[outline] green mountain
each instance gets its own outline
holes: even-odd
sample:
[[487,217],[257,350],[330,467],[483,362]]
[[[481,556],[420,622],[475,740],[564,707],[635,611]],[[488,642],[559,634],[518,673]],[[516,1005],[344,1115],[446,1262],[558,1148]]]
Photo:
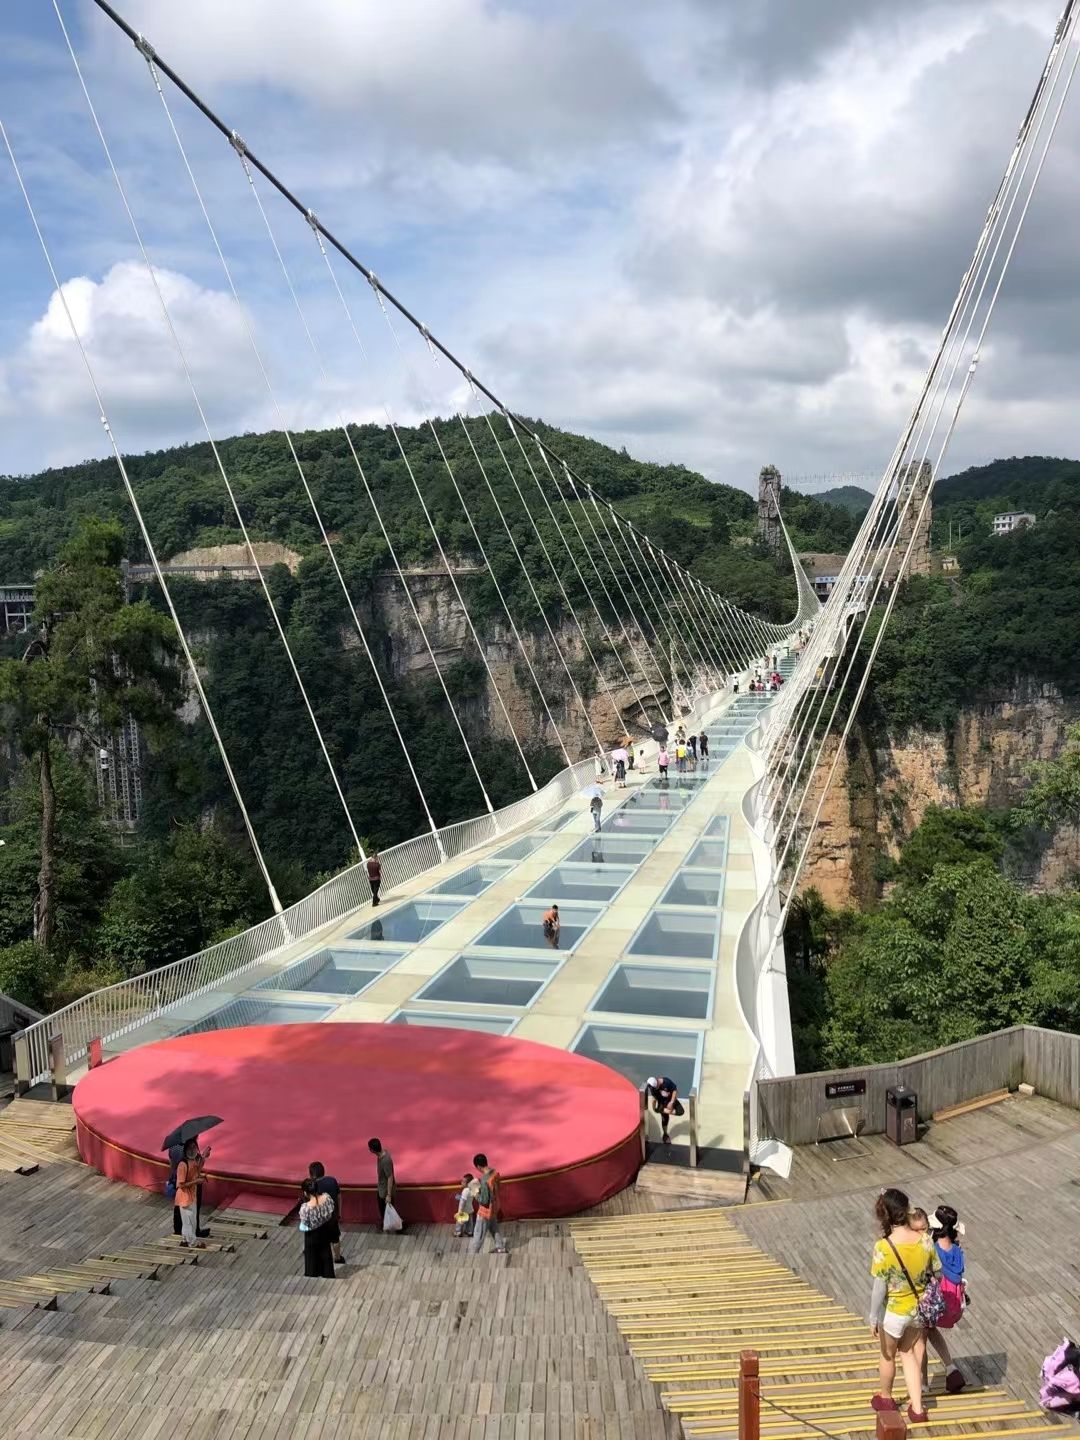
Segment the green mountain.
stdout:
[[1006,510],[1031,511],[1041,522],[1049,511],[1075,511],[1080,509],[1080,461],[1051,457],[1029,456],[998,460],[984,466],[974,467],[939,481],[934,488],[934,544],[940,546],[947,544],[951,521],[954,539],[959,531],[964,537],[990,533],[993,515]]
[[821,492],[814,497],[818,501],[845,509],[860,518],[868,509],[873,499],[871,492],[859,486],[848,485],[835,487]]

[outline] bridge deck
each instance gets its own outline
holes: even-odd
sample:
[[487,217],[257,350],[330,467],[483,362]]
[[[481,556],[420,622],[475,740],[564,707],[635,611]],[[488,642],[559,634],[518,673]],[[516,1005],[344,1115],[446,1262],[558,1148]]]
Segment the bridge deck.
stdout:
[[[684,1093],[696,1084],[699,1094],[699,1144],[741,1153],[743,1093],[753,1048],[738,1008],[734,974],[736,940],[757,897],[749,835],[740,807],[754,777],[750,755],[740,740],[766,697],[726,699],[704,722],[710,737],[711,765],[680,777],[672,764],[667,789],[660,788],[654,745],[643,772],[631,771],[625,791],[604,785],[603,833],[594,837],[586,794],[537,822],[386,893],[378,910],[357,913],[122,1037],[109,1053],[194,1028],[304,1020],[384,1022],[405,1014],[410,1023],[453,1023],[469,1028],[486,1028],[604,1058],[640,1085],[651,1072],[674,1075]],[[654,1010],[625,983],[618,999],[590,1009],[619,961],[636,965],[635,975],[653,981]],[[540,914],[554,901],[564,914],[564,942],[557,951],[544,944]],[[700,1013],[676,1013],[683,984],[699,987]],[[404,918],[421,925],[434,909],[441,923],[420,936],[396,933]],[[666,930],[645,942],[637,937],[658,917]],[[685,1119],[671,1126],[677,1144],[689,1138]],[[580,920],[585,932],[567,941],[573,921]],[[427,993],[433,981],[443,998]],[[603,1056],[587,1046],[606,1045]],[[498,973],[481,985],[493,965]],[[667,892],[677,880],[679,896]]]

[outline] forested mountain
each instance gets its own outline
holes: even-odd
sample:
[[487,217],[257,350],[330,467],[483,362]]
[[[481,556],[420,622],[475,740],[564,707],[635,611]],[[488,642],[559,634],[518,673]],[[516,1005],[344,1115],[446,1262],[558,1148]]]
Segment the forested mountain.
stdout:
[[871,492],[859,486],[848,485],[831,488],[818,493],[815,498],[821,502],[843,508],[860,518],[868,509],[873,499]]
[[965,537],[989,533],[994,514],[1005,511],[1027,511],[1035,514],[1040,521],[1050,510],[1080,511],[1080,461],[1049,457],[1036,456],[998,460],[984,466],[974,467],[939,481],[934,488],[934,541],[940,546],[947,542],[951,522],[954,539],[958,532]]

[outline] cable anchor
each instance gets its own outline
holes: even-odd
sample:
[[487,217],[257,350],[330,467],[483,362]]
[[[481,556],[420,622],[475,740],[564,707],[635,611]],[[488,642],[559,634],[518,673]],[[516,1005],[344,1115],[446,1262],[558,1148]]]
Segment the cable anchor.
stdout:
[[153,46],[143,35],[140,34],[135,36],[133,42],[136,48],[143,57],[148,63],[153,64],[156,59],[156,52]]

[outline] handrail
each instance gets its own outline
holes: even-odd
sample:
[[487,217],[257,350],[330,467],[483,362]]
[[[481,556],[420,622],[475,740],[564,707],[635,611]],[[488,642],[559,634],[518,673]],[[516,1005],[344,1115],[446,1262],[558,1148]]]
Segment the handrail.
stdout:
[[[48,1079],[53,1070],[53,1041],[62,1036],[62,1053],[67,1068],[76,1066],[87,1057],[91,1039],[99,1038],[104,1046],[185,1001],[198,997],[229,979],[240,976],[285,947],[370,904],[370,892],[365,865],[361,862],[340,873],[278,916],[270,916],[245,931],[185,958],[94,991],[33,1024],[15,1035],[23,1088]],[[558,772],[543,788],[495,811],[438,829],[442,852],[431,831],[382,852],[383,893],[468,852],[499,839],[571,799],[595,773],[592,756]],[[725,692],[712,692],[686,714],[687,721],[717,705]]]

